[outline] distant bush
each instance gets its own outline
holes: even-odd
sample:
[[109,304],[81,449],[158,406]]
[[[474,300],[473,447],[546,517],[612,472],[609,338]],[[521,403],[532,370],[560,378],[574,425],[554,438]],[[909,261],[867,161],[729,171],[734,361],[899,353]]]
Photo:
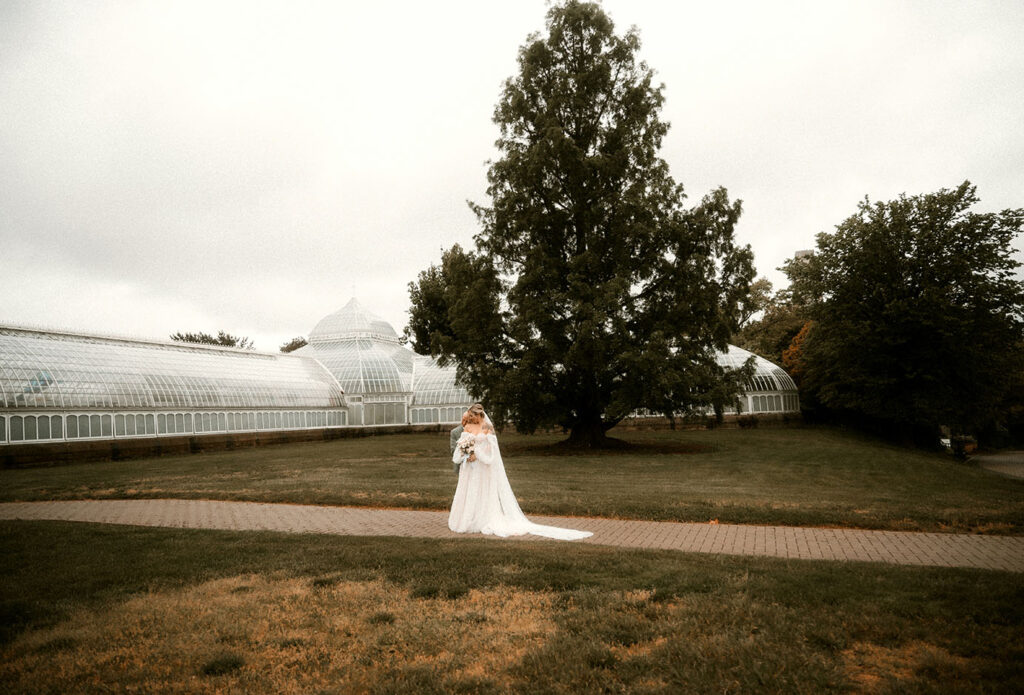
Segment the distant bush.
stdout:
[[740,415],[737,419],[737,423],[740,428],[745,429],[756,428],[758,425],[758,420],[757,416],[748,414],[749,415]]

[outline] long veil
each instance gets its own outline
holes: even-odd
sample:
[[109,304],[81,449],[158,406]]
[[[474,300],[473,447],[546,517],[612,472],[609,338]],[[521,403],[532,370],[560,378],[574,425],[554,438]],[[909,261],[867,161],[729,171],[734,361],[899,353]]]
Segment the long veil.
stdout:
[[562,540],[577,540],[591,536],[591,532],[544,525],[531,522],[522,511],[509,483],[505,470],[493,423],[484,412],[485,431],[490,448],[490,462],[492,478],[492,494],[496,493],[498,505],[494,512],[500,513],[500,519],[491,517],[492,527],[497,535],[516,535],[529,534]]

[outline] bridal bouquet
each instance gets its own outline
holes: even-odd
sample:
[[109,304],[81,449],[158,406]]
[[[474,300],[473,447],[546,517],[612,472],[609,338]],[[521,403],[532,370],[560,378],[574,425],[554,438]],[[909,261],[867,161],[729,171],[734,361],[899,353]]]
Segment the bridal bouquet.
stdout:
[[458,452],[463,463],[467,462],[469,458],[474,452],[475,436],[467,432],[462,434],[456,445],[456,451]]

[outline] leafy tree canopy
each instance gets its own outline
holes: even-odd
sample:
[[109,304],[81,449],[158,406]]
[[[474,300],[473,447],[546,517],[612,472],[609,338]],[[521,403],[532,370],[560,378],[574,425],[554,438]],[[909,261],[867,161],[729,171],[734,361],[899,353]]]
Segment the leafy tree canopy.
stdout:
[[204,332],[190,333],[176,332],[170,336],[171,340],[181,342],[224,346],[250,350],[254,349],[253,342],[247,337],[237,337],[222,331],[218,331],[218,335],[215,337]]
[[792,281],[792,295],[808,306],[813,322],[801,336],[798,359],[802,372],[802,389],[827,408],[908,436],[914,434],[933,437],[941,424],[962,432],[971,432],[999,417],[999,405],[1015,375],[1020,373],[1024,291],[1011,243],[1024,224],[1023,209],[980,214],[970,210],[978,201],[975,187],[966,181],[955,189],[873,203],[865,198],[854,215],[838,225],[835,232],[818,234],[814,256],[789,261],[783,268]]
[[496,145],[501,155],[488,169],[490,205],[472,205],[482,226],[473,251],[454,246],[410,285],[412,308],[407,332],[417,350],[459,364],[462,382],[501,420],[511,418],[521,431],[554,424],[571,430],[570,441],[588,445],[606,444],[605,432],[634,410],[644,408],[672,416],[735,399],[737,375],[726,376],[714,358],[736,329],[754,275],[751,250],[734,244],[733,231],[742,209],[723,189],[714,190],[692,209],[683,208],[684,194],[658,153],[668,125],[659,118],[664,88],[653,84],[653,71],[636,57],[641,43],[636,30],[617,35],[610,19],[597,4],[569,1],[549,8],[545,35],[533,34],[519,51],[519,72],[506,81],[493,117],[501,132]]
[[740,305],[738,323],[742,327],[749,325],[755,315],[768,309],[772,303],[772,283],[765,277],[761,277],[750,284],[749,293],[743,300]]
[[761,300],[758,305],[761,315],[757,319],[751,318],[743,324],[732,340],[737,345],[767,359],[776,364],[784,364],[783,355],[811,317],[805,304],[794,299],[789,288],[785,288]]
[[290,353],[308,344],[308,340],[304,337],[298,336],[285,343],[280,346],[280,352],[285,353]]

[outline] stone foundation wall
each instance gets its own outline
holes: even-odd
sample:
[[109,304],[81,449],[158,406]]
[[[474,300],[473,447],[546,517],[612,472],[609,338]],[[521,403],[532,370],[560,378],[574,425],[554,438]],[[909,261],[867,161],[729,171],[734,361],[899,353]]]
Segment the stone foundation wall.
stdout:
[[0,446],[0,467],[7,468],[39,466],[96,461],[103,461],[220,451],[296,442],[318,441],[412,432],[448,432],[452,426],[439,424],[400,425],[228,433],[74,441],[62,442],[6,445]]

